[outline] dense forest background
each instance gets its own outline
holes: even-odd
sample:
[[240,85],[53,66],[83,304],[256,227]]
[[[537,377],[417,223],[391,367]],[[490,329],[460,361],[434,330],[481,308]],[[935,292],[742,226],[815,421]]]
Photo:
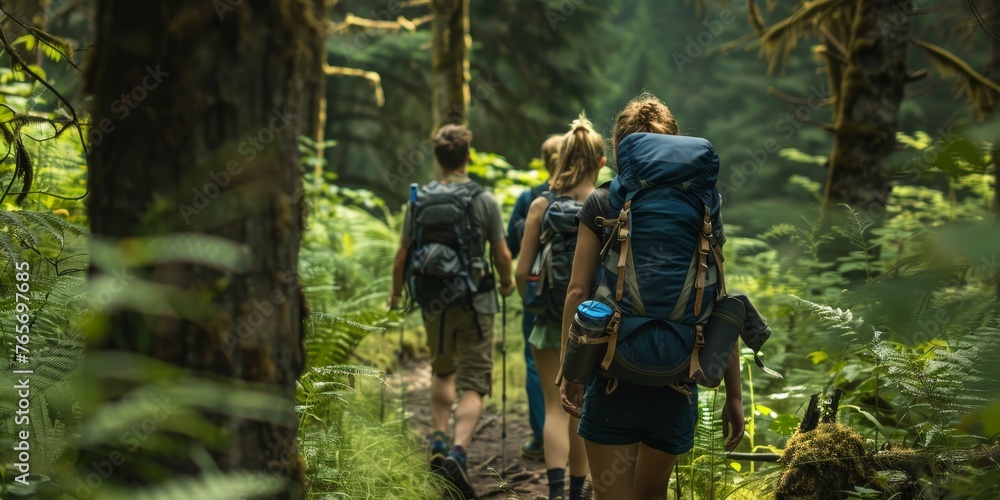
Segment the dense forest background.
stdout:
[[[419,315],[385,309],[408,184],[435,176],[430,144],[441,77],[435,71],[435,9],[464,3],[416,0],[242,0],[129,2],[112,0],[20,0],[3,2],[0,80],[0,189],[0,350],[0,430],[3,498],[441,498],[448,485],[426,469],[413,378],[428,357]],[[518,193],[545,179],[538,148],[583,111],[607,138],[615,115],[634,95],[651,90],[671,107],[684,133],[709,138],[721,157],[729,287],[748,293],[771,323],[773,334],[762,355],[785,379],[764,376],[747,350],[742,356],[748,433],[735,456],[721,451],[720,391],[703,390],[695,450],[684,456],[671,483],[670,498],[816,498],[994,498],[1000,495],[1000,345],[997,172],[1000,114],[1000,6],[953,0],[694,1],[470,0],[467,121],[474,133],[473,178],[495,191],[507,217]],[[507,363],[496,362],[494,381],[507,384],[509,418],[524,418],[522,342],[511,327]],[[528,495],[527,486],[502,471],[484,479],[497,495]],[[508,324],[520,324],[520,304],[510,301]],[[27,396],[19,378],[26,365],[33,370]]]

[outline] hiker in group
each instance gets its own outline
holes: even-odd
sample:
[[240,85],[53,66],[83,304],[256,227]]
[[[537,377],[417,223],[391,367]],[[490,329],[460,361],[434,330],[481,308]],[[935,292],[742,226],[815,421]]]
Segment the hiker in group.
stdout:
[[[431,353],[432,380],[430,388],[432,431],[430,438],[431,468],[450,478],[466,498],[475,498],[466,470],[468,448],[483,410],[483,397],[491,393],[494,316],[497,312],[496,283],[485,248],[488,242],[499,278],[498,289],[505,298],[513,292],[514,284],[511,278],[511,254],[505,242],[500,206],[491,193],[485,191],[466,175],[466,167],[470,159],[471,132],[463,125],[444,125],[434,137],[434,153],[442,178],[411,192],[411,201],[404,220],[402,242],[394,262],[390,308],[396,308],[402,296],[405,272],[409,298],[420,305]],[[454,418],[454,440],[449,446],[448,423],[458,391],[458,403]]]
[[534,310],[538,315],[529,340],[541,382],[545,405],[544,440],[544,453],[548,479],[550,499],[565,498],[566,466],[569,461],[569,499],[581,499],[584,482],[588,473],[588,465],[582,440],[573,431],[577,422],[562,410],[558,387],[555,383],[561,362],[560,347],[563,304],[571,270],[577,231],[576,214],[592,191],[600,169],[605,163],[605,146],[602,137],[594,131],[591,122],[581,115],[564,136],[558,153],[557,166],[550,180],[550,190],[534,200],[529,209],[521,246],[521,254],[515,274],[519,291],[527,308]]
[[[522,330],[524,341],[524,354],[526,369],[526,382],[525,386],[528,405],[529,421],[533,436],[520,448],[523,457],[544,462],[543,428],[545,407],[539,377],[528,340],[537,317],[525,308],[522,320]],[[533,200],[549,189],[549,182],[547,181],[522,192],[517,199],[508,224],[506,240],[514,258],[518,257],[524,232],[524,228],[529,208]],[[555,170],[559,147],[562,141],[562,135],[556,134],[549,137],[541,146],[541,156],[550,179]]]
[[[722,271],[704,244],[699,251],[700,237],[719,248],[725,242],[715,184],[719,160],[707,140],[679,136],[678,124],[665,104],[651,94],[643,94],[629,103],[617,117],[612,141],[619,177],[593,191],[578,214],[580,224],[572,273],[564,306],[562,331],[564,349],[579,305],[590,298],[616,306],[625,297],[632,312],[639,308],[647,313],[608,324],[621,349],[622,335],[652,324],[668,328],[668,319],[682,326],[677,331],[701,332],[695,325],[702,321],[722,282]],[[697,387],[691,382],[677,382],[672,386],[643,385],[648,380],[638,376],[633,383],[598,372],[587,386],[563,378],[560,391],[565,411],[580,418],[578,433],[585,441],[596,498],[623,499],[666,499],[669,475],[679,456],[693,447],[697,410]],[[725,449],[732,451],[743,437],[744,425],[739,359],[734,348],[716,364],[727,390],[722,416]],[[609,342],[608,352],[598,366],[614,360],[615,342]],[[568,354],[564,372],[570,374],[573,360]],[[693,342],[679,346],[691,355]],[[696,159],[677,160],[678,151]],[[680,277],[678,285],[666,278]],[[621,186],[633,186],[625,193]]]

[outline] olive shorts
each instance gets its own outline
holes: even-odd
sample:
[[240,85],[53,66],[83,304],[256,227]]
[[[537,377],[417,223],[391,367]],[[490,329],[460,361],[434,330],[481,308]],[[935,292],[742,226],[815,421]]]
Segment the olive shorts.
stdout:
[[492,371],[493,359],[492,352],[494,315],[478,313],[463,306],[457,306],[445,310],[439,314],[423,314],[428,343],[431,351],[431,366],[433,374],[439,376],[446,376],[457,372],[456,385],[458,391],[472,390],[483,396],[490,395],[492,386]]
[[541,322],[536,321],[530,334],[528,341],[531,346],[539,350],[548,349],[560,350],[562,342],[561,335],[561,326],[550,322]]

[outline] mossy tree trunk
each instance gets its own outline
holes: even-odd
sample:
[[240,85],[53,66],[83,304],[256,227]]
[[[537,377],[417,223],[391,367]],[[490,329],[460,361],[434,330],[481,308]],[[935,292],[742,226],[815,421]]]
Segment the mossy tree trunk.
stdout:
[[467,115],[470,96],[469,85],[469,54],[471,47],[469,36],[469,0],[432,0],[432,10],[434,17],[432,25],[433,52],[432,57],[432,111],[434,118],[434,131],[446,124],[467,124]]
[[[994,137],[993,147],[994,197],[994,210],[996,218],[1000,223],[1000,137]],[[992,81],[1000,83],[1000,37],[994,34],[989,37],[990,43],[990,61],[987,75]],[[987,23],[995,30],[1000,30],[1000,2],[991,2],[988,9],[989,13]],[[1000,95],[994,95],[992,114],[994,118],[1000,118]],[[998,280],[997,288],[998,295],[1000,295],[1000,280]]]
[[[127,311],[113,313],[103,337],[89,345],[87,354],[114,352],[137,353],[184,368],[193,376],[251,382],[288,400],[280,423],[212,413],[205,416],[224,431],[224,447],[208,448],[221,471],[242,470],[275,474],[287,479],[287,489],[278,498],[301,498],[304,493],[304,468],[296,447],[295,384],[304,364],[303,321],[307,308],[297,280],[297,261],[303,220],[302,175],[297,144],[314,111],[307,108],[321,81],[318,51],[322,50],[322,26],[313,0],[244,0],[240,2],[209,2],[201,0],[97,0],[96,41],[86,74],[88,90],[93,96],[88,206],[94,238],[115,243],[133,237],[170,237],[185,233],[208,235],[244,245],[250,253],[247,271],[234,273],[191,261],[157,262],[133,271],[138,279],[195,293],[211,303],[211,321],[192,321],[182,312],[160,315]],[[201,471],[192,459],[181,457],[161,461],[161,477],[174,477]],[[127,459],[114,480],[142,484],[153,481],[120,446]],[[253,328],[237,328],[260,317]],[[78,463],[87,467],[83,454]]]
[[[992,159],[993,165],[994,187],[993,210],[996,224],[1000,224],[1000,136],[995,136],[993,140]],[[991,81],[1000,83],[1000,37],[991,32],[988,37],[990,45],[989,60],[985,74]],[[995,30],[1000,29],[1000,2],[990,2],[984,10],[986,25]],[[1000,121],[1000,95],[994,93],[992,102],[989,111],[989,118],[994,122]],[[996,295],[1000,298],[1000,271],[996,271],[994,278],[996,282]]]
[[835,204],[844,203],[865,211],[879,212],[892,188],[884,159],[895,149],[899,107],[904,95],[904,86],[907,76],[906,60],[913,8],[912,0],[858,0],[855,7],[850,39],[846,43],[847,57],[837,90],[834,129],[834,146],[829,161],[828,177],[825,190],[824,207],[828,213]]

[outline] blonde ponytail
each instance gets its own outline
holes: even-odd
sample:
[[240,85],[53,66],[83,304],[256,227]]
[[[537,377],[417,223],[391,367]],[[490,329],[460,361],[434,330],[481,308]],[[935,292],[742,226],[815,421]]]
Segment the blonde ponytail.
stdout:
[[603,138],[595,131],[591,123],[582,112],[578,119],[574,120],[571,125],[570,131],[565,134],[557,158],[557,167],[550,180],[550,189],[557,191],[571,189],[599,171],[601,165],[601,161],[605,156],[605,144]]

